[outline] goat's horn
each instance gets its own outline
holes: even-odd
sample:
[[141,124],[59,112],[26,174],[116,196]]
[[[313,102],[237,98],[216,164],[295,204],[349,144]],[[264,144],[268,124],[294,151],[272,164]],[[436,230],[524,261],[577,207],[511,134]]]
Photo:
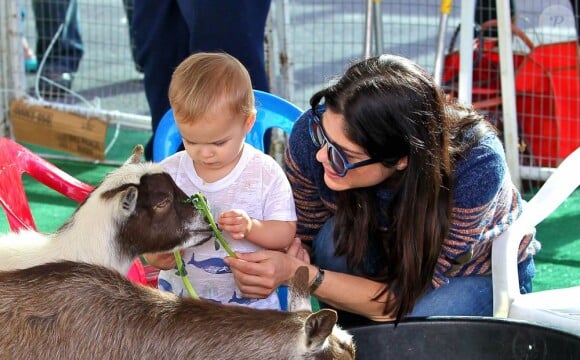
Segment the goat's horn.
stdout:
[[140,163],[144,152],[144,147],[140,144],[139,144],[134,147],[132,154],[129,158],[125,163],[125,164],[136,163]]

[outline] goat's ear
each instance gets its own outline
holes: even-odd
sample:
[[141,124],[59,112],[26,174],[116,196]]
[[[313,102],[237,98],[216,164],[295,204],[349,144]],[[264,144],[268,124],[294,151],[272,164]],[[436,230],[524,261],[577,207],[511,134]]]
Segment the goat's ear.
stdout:
[[295,274],[291,280],[289,286],[289,300],[288,311],[312,311],[309,289],[308,278],[308,269],[306,266],[302,266],[297,269]]
[[329,309],[323,309],[308,316],[305,323],[304,328],[306,336],[307,345],[309,349],[318,348],[322,346],[327,338],[332,332],[338,318],[336,311]]
[[134,186],[130,186],[122,192],[121,207],[119,210],[124,214],[122,215],[128,216],[133,213],[136,207],[138,196],[138,188]]
[[143,145],[139,144],[134,147],[132,154],[127,160],[124,164],[136,164],[141,162],[143,153],[144,153],[144,150]]

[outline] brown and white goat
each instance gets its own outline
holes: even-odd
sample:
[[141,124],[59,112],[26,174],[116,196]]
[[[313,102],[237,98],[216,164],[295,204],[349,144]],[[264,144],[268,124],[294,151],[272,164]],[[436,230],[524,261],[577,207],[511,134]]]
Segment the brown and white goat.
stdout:
[[118,273],[103,267],[84,263],[61,262],[42,265],[27,269],[0,273],[0,359],[105,359],[109,360],[122,359],[286,359],[354,359],[355,350],[351,336],[336,325],[337,313],[327,308],[314,313],[310,312],[307,269],[300,268],[290,285],[290,305],[303,304],[309,309],[289,312],[256,309],[233,305],[223,305],[208,301],[183,298],[131,283]]
[[147,252],[167,251],[199,244],[211,238],[212,234],[209,226],[202,216],[192,205],[183,203],[188,196],[178,188],[170,176],[162,171],[161,165],[150,163],[141,163],[143,147],[138,145],[129,159],[120,167],[107,174],[101,184],[96,187],[76,210],[70,219],[53,234],[45,234],[28,230],[0,235],[0,270],[22,269],[41,264],[62,260],[85,262],[105,266],[125,274],[136,257]]

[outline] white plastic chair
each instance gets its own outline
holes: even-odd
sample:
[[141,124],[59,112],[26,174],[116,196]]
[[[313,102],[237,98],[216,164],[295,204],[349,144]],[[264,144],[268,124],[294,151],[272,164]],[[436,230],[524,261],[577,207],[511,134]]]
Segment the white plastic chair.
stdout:
[[[520,242],[523,236],[557,209],[580,184],[580,148],[578,148],[566,158],[524,208],[522,215],[503,233],[494,241],[492,251],[493,289],[494,295],[494,316],[513,319],[524,320],[579,335],[580,331],[580,286],[520,294],[517,266],[517,253]],[[580,231],[580,220],[578,228]]]

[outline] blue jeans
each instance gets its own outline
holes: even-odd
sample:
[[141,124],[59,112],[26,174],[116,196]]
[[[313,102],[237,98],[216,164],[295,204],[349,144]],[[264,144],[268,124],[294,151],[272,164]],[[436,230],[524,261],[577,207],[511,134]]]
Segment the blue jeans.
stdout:
[[[167,93],[173,71],[186,57],[193,53],[203,51],[223,51],[237,58],[249,71],[254,90],[270,91],[265,66],[264,44],[266,20],[270,7],[271,0],[222,0],[218,2],[207,0],[134,0],[133,16],[131,20],[131,29],[135,43],[135,55],[137,63],[143,69],[145,93],[151,113],[153,135],[163,115],[170,107]],[[152,137],[145,147],[145,155],[147,159],[152,159]]]
[[[428,291],[425,295],[418,300],[413,310],[408,316],[413,317],[442,316],[493,316],[493,292],[492,275],[486,276],[470,276],[450,278],[449,283]],[[334,255],[335,247],[333,237],[334,218],[330,218],[324,225],[313,242],[312,261],[322,268],[343,273],[353,273],[348,267],[344,256],[338,257]],[[531,292],[532,285],[531,281],[535,271],[533,259],[530,255],[528,259],[518,265],[520,285],[520,292],[525,293]]]
[[[43,69],[45,73],[75,73],[78,69],[82,57],[84,52],[82,39],[79,27],[79,20],[78,9],[76,0],[33,0],[32,4],[35,17],[35,23],[37,31],[37,37],[36,52],[39,59],[46,56],[45,64]],[[49,46],[54,36],[57,32],[62,23],[63,27],[62,31],[50,49]]]

